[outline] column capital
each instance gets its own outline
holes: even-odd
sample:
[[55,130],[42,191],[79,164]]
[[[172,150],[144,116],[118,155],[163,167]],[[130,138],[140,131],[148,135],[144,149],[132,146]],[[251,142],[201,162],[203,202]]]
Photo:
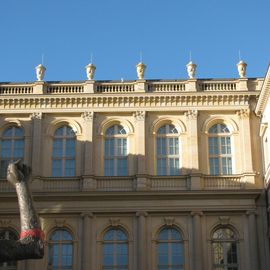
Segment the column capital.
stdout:
[[197,216],[203,216],[203,212],[198,210],[194,210],[196,211],[191,211],[190,214],[192,217]]
[[145,211],[138,211],[137,213],[136,211],[136,216],[139,217],[144,216],[142,217],[147,217],[148,215],[149,214]]
[[185,112],[184,111],[184,115],[185,115],[187,119],[192,120],[196,120],[198,116],[198,110],[189,110]]
[[247,210],[246,213],[247,216],[257,216],[258,214],[256,209],[250,209],[252,210]]
[[85,112],[81,113],[81,116],[85,122],[90,121],[92,120],[94,116],[94,112],[92,111],[83,111]]
[[33,120],[38,119],[36,120],[41,120],[42,118],[42,112],[32,112],[34,113],[30,114],[30,118]]
[[91,212],[83,212],[79,215],[84,219],[85,218],[93,218],[94,216],[95,215]]
[[240,119],[242,119],[249,118],[250,114],[250,109],[249,108],[247,109],[243,109],[236,111],[236,113]]
[[133,117],[134,117],[136,121],[144,121],[146,116],[146,112],[144,111],[137,111],[133,113]]

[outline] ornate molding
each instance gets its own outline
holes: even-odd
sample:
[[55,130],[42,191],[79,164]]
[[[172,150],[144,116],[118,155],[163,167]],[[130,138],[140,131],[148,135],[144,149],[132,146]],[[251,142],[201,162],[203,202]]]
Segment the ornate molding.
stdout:
[[137,111],[133,113],[133,115],[137,122],[138,121],[144,121],[146,116],[146,112],[144,111]]
[[185,115],[187,119],[192,120],[196,120],[198,116],[198,110],[190,110],[188,111],[187,111],[183,114]]
[[95,215],[91,212],[83,212],[82,214],[81,212],[81,216],[84,220],[84,218],[93,218],[94,216]]
[[82,113],[81,116],[82,117],[84,121],[91,121],[93,119],[94,115],[95,114],[91,111],[86,111]]
[[164,221],[165,225],[169,226],[173,226],[175,222],[175,218],[173,217],[164,217]]
[[250,109],[242,109],[236,112],[240,119],[242,119],[249,118],[250,114]]
[[110,224],[112,227],[116,227],[120,226],[120,219],[118,218],[110,218],[109,220]]
[[32,120],[36,119],[41,120],[42,118],[42,113],[40,112],[33,112],[30,116],[30,117]]
[[226,216],[219,216],[219,221],[221,225],[226,225],[230,224],[230,217]]
[[0,227],[7,228],[5,227],[10,227],[11,223],[11,220],[7,219],[1,219],[0,222]]
[[55,222],[55,226],[61,228],[61,227],[65,227],[66,225],[66,220],[64,219],[55,219],[54,222]]

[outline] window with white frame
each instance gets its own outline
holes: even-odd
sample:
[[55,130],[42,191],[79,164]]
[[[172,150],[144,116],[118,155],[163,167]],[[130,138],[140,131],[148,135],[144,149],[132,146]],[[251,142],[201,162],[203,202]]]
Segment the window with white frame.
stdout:
[[179,133],[175,126],[170,124],[166,124],[159,128],[157,132],[156,143],[156,157],[157,175],[180,175],[180,167],[179,144]]
[[208,134],[208,147],[209,161],[210,175],[232,175],[232,162],[231,139],[231,134],[227,126],[223,124],[215,124],[209,129]]
[[105,137],[104,161],[104,176],[124,176],[128,175],[128,165],[127,142],[127,133],[123,126],[119,125],[113,125],[106,130]]
[[157,241],[157,269],[160,270],[183,270],[184,268],[184,249],[182,236],[180,232],[176,229],[172,227],[166,227],[160,231]]
[[118,228],[110,228],[105,234],[103,238],[102,253],[102,269],[105,270],[105,269],[110,270],[127,270],[128,268],[128,238],[126,234],[122,229]]
[[23,161],[24,157],[24,133],[22,129],[16,126],[11,126],[4,130],[1,140],[1,147],[0,174],[1,177],[6,177],[7,167],[9,163],[17,160],[20,159]]
[[73,269],[72,264],[73,266],[73,239],[70,233],[65,229],[58,229],[54,231],[53,231],[49,238],[48,247],[48,270],[58,270],[60,269],[71,270]]
[[[9,229],[1,228],[0,231],[0,241],[3,240],[18,240],[18,237],[16,233]],[[10,261],[8,262],[0,262],[0,270],[16,270],[17,268],[17,262],[15,261]]]
[[71,127],[65,125],[57,129],[54,134],[53,141],[52,165],[52,176],[57,177],[65,177],[63,176],[70,177],[75,176],[76,166],[75,167],[76,151],[76,138],[75,133]]
[[237,243],[237,239],[236,235],[232,229],[226,227],[222,227],[214,231],[212,238],[212,243],[213,265],[213,269],[216,270],[238,270],[238,258]]

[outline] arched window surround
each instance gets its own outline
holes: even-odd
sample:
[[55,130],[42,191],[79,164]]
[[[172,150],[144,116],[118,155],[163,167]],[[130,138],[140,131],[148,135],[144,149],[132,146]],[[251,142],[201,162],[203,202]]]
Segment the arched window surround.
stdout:
[[48,156],[52,157],[53,153],[53,140],[55,132],[57,129],[63,126],[68,126],[72,128],[75,134],[76,143],[75,158],[75,174],[74,178],[80,174],[81,166],[81,157],[82,157],[81,153],[82,143],[81,145],[82,128],[80,124],[81,123],[79,123],[73,119],[64,119],[60,118],[62,119],[55,119],[52,121],[50,123],[46,128],[46,135],[44,141],[44,146],[43,144],[44,149],[48,149],[48,151],[43,151],[43,163],[42,174],[47,177],[52,177],[52,158],[48,159]]
[[[210,233],[209,237],[211,244],[211,262],[213,269],[222,269],[226,270],[229,269],[240,270],[240,240],[241,240],[238,232],[235,227],[230,224],[220,224],[213,227]],[[225,230],[230,231],[234,235],[234,239],[215,237],[215,233],[219,231],[223,231]],[[232,251],[230,253],[227,246],[231,244]]]
[[[0,130],[0,157],[1,163],[5,164],[4,166],[5,170],[1,171],[1,175],[0,177],[4,177],[6,176],[6,172],[7,164],[12,160],[14,161],[22,158],[23,162],[27,163],[29,156],[30,155],[26,156],[27,151],[28,147],[28,144],[26,140],[25,127],[21,125],[20,121],[12,121],[3,125]],[[12,134],[8,137],[6,133],[10,128],[12,130]],[[4,141],[9,142],[9,143],[8,147],[4,147]],[[21,135],[15,134],[14,131],[17,130],[21,132]],[[20,155],[18,152],[19,148],[23,148],[20,152]],[[18,142],[20,141],[21,142],[21,146],[19,147]],[[1,169],[2,167],[4,165],[1,165]],[[17,154],[14,153],[17,152]]]
[[[184,173],[184,170],[182,170],[185,161],[183,157],[184,148],[183,150],[183,148],[185,144],[184,139],[186,135],[186,127],[184,123],[180,120],[175,118],[170,118],[164,117],[166,118],[161,118],[154,121],[151,127],[152,140],[151,145],[152,143],[152,148],[154,159],[148,161],[151,165],[148,167],[153,168],[152,174],[162,176],[170,175],[169,170],[169,168],[166,169],[166,174],[158,174],[158,166],[157,155],[158,157],[157,148],[157,141],[159,136],[158,131],[161,127],[168,125],[170,125],[174,126],[177,131],[177,134],[175,134],[174,138],[178,137],[179,161],[179,173],[175,174],[173,174],[170,176],[176,175],[180,175]],[[168,138],[172,135],[170,134],[169,134]]]
[[[153,244],[153,261],[155,265],[155,269],[159,269],[158,266],[159,262],[159,258],[158,254],[159,254],[158,246],[163,242],[159,240],[159,238],[161,233],[167,229],[176,231],[180,236],[180,239],[176,241],[174,240],[165,241],[164,243],[169,243],[168,250],[169,252],[169,256],[168,261],[172,260],[172,252],[171,248],[169,248],[170,245],[175,245],[176,243],[180,244],[181,248],[182,263],[181,264],[182,267],[178,269],[186,269],[186,262],[188,261],[187,257],[188,247],[188,243],[187,236],[184,232],[183,228],[178,224],[174,222],[169,221],[168,224],[163,225],[158,227],[156,231],[153,235],[154,239]],[[168,268],[161,268],[164,269],[171,269],[171,267],[166,267]],[[170,217],[169,220],[171,219]]]
[[[69,270],[73,270],[75,265],[77,264],[76,260],[76,256],[75,256],[77,248],[76,246],[77,240],[76,241],[75,236],[73,233],[69,228],[65,226],[60,226],[62,227],[54,227],[46,234],[46,239],[48,243],[48,247],[45,252],[47,253],[47,257],[45,253],[45,257],[47,260],[47,265],[49,270],[52,269],[52,270],[57,269],[59,269],[56,267],[55,269],[53,266],[49,265],[51,260],[51,253],[50,248],[53,243],[57,243],[59,241],[55,241],[51,240],[52,235],[56,232],[59,231],[64,231],[68,233],[71,238],[71,240],[60,240],[60,244],[58,244],[58,249],[64,245],[68,244],[71,245],[71,250],[72,248],[71,254],[69,250],[68,258],[69,257],[71,256],[71,263],[67,268],[63,268]],[[67,251],[66,247],[64,251],[63,248],[60,252],[60,254]],[[60,260],[60,258],[57,259]]]
[[[229,131],[228,136],[230,136],[231,145],[232,173],[230,174],[237,174],[241,167],[240,165],[241,161],[236,167],[236,154],[237,152],[241,153],[241,150],[236,142],[238,140],[239,134],[239,128],[236,122],[230,117],[226,116],[222,118],[221,116],[214,116],[216,117],[211,117],[204,122],[201,129],[202,135],[202,146],[205,146],[201,152],[205,153],[204,157],[202,160],[202,155],[200,155],[201,162],[203,170],[206,174],[210,174],[209,152],[209,137],[212,135],[209,133],[209,129],[215,125],[219,124],[224,125],[228,128]],[[217,174],[220,175],[225,175],[223,174]]]
[[100,156],[99,168],[95,168],[96,172],[95,171],[96,175],[104,176],[105,167],[104,156],[105,142],[106,136],[106,132],[111,126],[118,125],[122,126],[125,130],[126,131],[127,147],[127,161],[128,167],[126,176],[134,175],[135,173],[135,167],[134,163],[135,161],[134,157],[135,147],[134,126],[133,125],[129,120],[125,119],[122,117],[113,117],[111,118],[107,118],[100,123],[95,134],[96,145],[95,151],[97,151],[96,149],[102,149],[102,154],[100,155],[95,152],[98,156]]
[[[110,245],[110,243],[117,247],[118,247],[119,243],[121,245],[126,245],[126,248],[122,249],[122,252],[124,249],[125,253],[121,256],[126,256],[126,260],[125,258],[124,260],[126,264],[126,268],[124,267],[120,269],[130,269],[131,258],[132,254],[132,245],[131,247],[132,240],[129,232],[125,226],[119,223],[119,220],[116,222],[120,224],[118,224],[106,226],[106,227],[99,236],[99,240],[98,241],[100,245],[99,251],[100,255],[99,266],[100,264],[100,269],[107,269],[106,267],[104,268],[104,250],[106,244]],[[111,231],[120,231],[124,234],[126,238],[122,240],[111,241],[107,241],[103,238]],[[113,250],[113,260],[115,264],[117,262],[117,258],[116,256],[120,255],[117,250]],[[108,268],[108,269],[112,269],[113,268]]]

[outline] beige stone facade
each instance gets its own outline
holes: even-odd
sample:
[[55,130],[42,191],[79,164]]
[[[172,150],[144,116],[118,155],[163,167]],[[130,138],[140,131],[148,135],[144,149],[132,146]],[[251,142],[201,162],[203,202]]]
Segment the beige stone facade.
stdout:
[[[55,83],[39,81],[25,84],[0,83],[0,135],[3,143],[7,128],[17,127],[24,132],[22,136],[24,143],[23,160],[33,168],[32,191],[46,237],[46,248],[43,260],[19,262],[17,266],[19,270],[71,269],[75,270],[114,269],[145,270],[166,269],[205,270],[215,269],[252,270],[266,270],[270,268],[267,216],[264,195],[264,181],[263,172],[268,173],[263,166],[261,141],[259,131],[264,132],[260,118],[255,112],[256,101],[261,98],[260,93],[267,87],[269,93],[269,79],[267,74],[267,78],[214,80],[195,79],[166,81],[156,81],[140,79],[136,81],[118,82],[92,81]],[[63,126],[71,128],[75,135],[74,176],[53,176],[54,150],[57,130]],[[19,233],[19,214],[15,191],[3,178],[0,182],[0,226],[2,230],[9,230]],[[106,176],[106,138],[126,141],[126,172],[120,176],[115,173]],[[127,260],[122,267],[117,268],[117,250],[111,255],[115,268],[110,268],[104,258],[108,255],[103,247],[107,244],[105,234],[111,230],[121,230],[127,236],[117,242],[127,247],[121,260],[126,256]],[[176,146],[167,145],[170,156],[173,146],[178,149],[170,159],[166,156],[160,158],[167,162],[164,168],[168,172],[159,174],[159,142],[177,142]],[[61,254],[52,252],[49,247],[55,244],[52,236],[55,231],[67,231],[71,239],[64,239],[59,245],[69,245],[64,261],[65,250],[61,249]],[[173,252],[169,248],[164,254],[159,250],[164,240],[170,247],[181,243],[181,250],[175,251],[181,258],[173,269]],[[179,231],[180,239],[160,239],[162,230]],[[211,153],[210,143],[221,137],[221,154]],[[126,132],[108,136],[107,131],[112,126],[121,127]],[[170,133],[161,133],[161,127],[176,128]],[[230,233],[229,238],[219,238],[218,232]],[[174,167],[176,173],[171,173],[171,160],[178,163]],[[211,131],[213,127],[222,128],[219,134]],[[165,255],[167,262],[162,269],[162,259]],[[265,114],[269,123],[269,104]],[[54,262],[61,268],[53,268],[50,262]],[[72,267],[63,268],[64,263]]]

